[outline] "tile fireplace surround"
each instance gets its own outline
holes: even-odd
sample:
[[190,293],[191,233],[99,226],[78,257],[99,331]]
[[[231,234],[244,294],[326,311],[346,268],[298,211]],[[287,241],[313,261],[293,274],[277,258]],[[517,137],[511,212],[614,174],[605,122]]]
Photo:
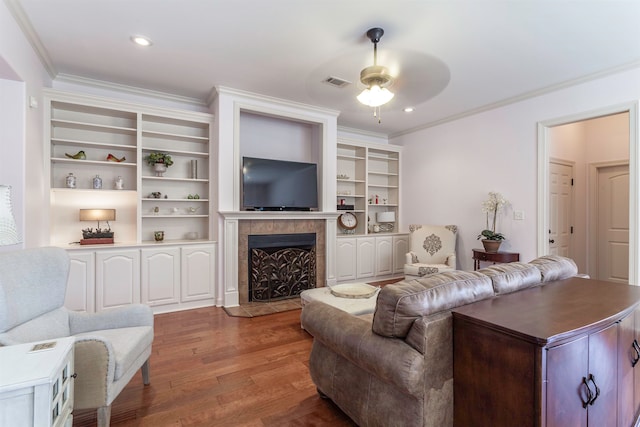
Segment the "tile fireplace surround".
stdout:
[[224,265],[225,269],[224,278],[224,301],[220,301],[220,305],[228,307],[247,304],[249,300],[248,293],[248,235],[257,235],[312,233],[316,233],[316,287],[325,286],[328,281],[335,281],[335,277],[328,277],[327,272],[333,271],[335,247],[335,239],[327,239],[328,235],[335,235],[337,213],[307,212],[238,212],[232,213],[224,212]]

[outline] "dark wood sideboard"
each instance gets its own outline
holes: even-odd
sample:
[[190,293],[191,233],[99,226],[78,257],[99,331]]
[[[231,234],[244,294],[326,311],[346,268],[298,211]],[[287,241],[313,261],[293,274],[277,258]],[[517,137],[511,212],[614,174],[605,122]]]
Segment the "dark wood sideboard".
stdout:
[[580,278],[572,278],[459,307],[453,310],[454,356],[454,425],[459,427],[478,426],[528,426],[551,427],[584,426],[634,426],[638,421],[640,402],[640,287]]
[[480,262],[483,261],[495,263],[507,263],[519,261],[519,253],[509,252],[487,252],[482,249],[472,249],[472,258],[474,261],[474,271],[480,269]]

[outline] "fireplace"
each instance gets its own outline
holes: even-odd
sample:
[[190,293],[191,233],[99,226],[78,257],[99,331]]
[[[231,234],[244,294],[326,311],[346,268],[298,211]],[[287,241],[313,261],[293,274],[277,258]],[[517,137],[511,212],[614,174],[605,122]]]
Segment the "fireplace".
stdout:
[[293,234],[248,235],[248,302],[267,302],[297,297],[302,291],[316,287],[316,273],[317,269],[316,260],[316,233],[297,233]]

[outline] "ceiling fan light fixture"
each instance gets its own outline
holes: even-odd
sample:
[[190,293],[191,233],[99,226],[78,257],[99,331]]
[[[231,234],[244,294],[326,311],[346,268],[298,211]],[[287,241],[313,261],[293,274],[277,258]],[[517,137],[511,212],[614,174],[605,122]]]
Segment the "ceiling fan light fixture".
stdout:
[[140,46],[147,47],[151,46],[153,43],[150,39],[144,36],[138,35],[134,35],[130,38],[133,43],[134,43]]
[[378,107],[390,101],[395,95],[387,89],[376,84],[375,84],[370,87],[363,90],[357,97],[358,101],[365,105],[372,107]]
[[379,107],[389,102],[395,95],[386,88],[393,84],[393,78],[386,67],[377,65],[377,44],[384,33],[384,30],[380,28],[373,28],[367,31],[367,36],[374,45],[374,64],[363,69],[360,74],[360,80],[366,87],[357,97],[358,101],[363,104],[374,108],[374,117],[378,117],[379,123]]

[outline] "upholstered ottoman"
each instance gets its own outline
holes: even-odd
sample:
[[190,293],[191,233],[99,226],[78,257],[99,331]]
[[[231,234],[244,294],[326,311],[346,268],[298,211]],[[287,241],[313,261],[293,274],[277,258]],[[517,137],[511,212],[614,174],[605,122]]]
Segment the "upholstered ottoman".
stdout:
[[369,314],[374,312],[379,288],[363,283],[353,283],[351,284],[342,284],[329,287],[316,288],[303,291],[300,295],[302,306],[312,301],[318,300],[351,314],[356,315]]

